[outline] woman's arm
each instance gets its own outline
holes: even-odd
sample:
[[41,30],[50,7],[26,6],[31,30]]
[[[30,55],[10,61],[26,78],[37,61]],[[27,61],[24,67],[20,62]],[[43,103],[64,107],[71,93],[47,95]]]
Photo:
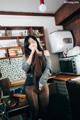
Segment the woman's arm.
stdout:
[[31,64],[27,63],[28,62],[24,60],[22,63],[22,69],[27,73],[30,67],[30,65]]
[[51,59],[48,51],[46,55],[45,53],[47,64],[46,62],[46,67],[40,79],[39,83],[39,87],[43,86],[46,82],[47,84],[47,81],[49,77],[50,75],[51,77],[52,70]]
[[27,59],[26,62],[30,65],[32,61],[35,50],[34,52],[32,49],[31,53]]
[[31,53],[28,58],[24,57],[24,60],[22,64],[22,68],[27,74],[27,70],[28,71],[31,64],[34,53],[34,50],[32,50]]

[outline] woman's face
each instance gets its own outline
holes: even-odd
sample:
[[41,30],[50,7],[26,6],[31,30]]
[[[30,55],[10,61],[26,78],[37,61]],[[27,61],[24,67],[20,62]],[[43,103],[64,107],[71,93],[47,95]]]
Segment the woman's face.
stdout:
[[29,47],[30,49],[35,48],[37,48],[37,43],[34,39],[30,38],[29,39],[28,43],[29,41]]

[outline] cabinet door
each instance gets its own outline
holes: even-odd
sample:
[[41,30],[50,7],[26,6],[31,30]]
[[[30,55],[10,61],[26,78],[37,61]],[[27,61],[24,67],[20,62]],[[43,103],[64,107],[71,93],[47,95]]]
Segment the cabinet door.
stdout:
[[66,3],[68,4],[65,4],[62,6],[61,7],[55,14],[55,18],[56,22],[57,25],[62,24],[66,19],[72,15],[79,9],[80,9],[80,4],[72,4]]

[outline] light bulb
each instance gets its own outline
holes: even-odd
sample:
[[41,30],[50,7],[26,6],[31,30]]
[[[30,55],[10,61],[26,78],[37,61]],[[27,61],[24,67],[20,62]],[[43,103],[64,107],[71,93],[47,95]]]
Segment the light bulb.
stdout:
[[40,12],[45,12],[46,10],[46,5],[44,4],[40,4],[39,8]]

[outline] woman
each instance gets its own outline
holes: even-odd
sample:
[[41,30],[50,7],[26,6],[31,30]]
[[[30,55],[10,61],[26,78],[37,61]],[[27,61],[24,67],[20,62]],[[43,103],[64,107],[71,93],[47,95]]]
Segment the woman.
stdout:
[[47,81],[49,77],[51,74],[51,63],[50,56],[48,50],[43,51],[42,47],[41,46],[37,40],[36,37],[32,36],[26,36],[24,43],[24,59],[22,67],[25,72],[27,77],[26,80],[25,87],[26,93],[28,96],[29,101],[32,107],[32,114],[33,112],[32,116],[33,120],[37,120],[38,114],[38,112],[40,109],[42,113],[42,110],[44,115],[46,112],[46,108],[48,104],[49,100],[49,90]]

